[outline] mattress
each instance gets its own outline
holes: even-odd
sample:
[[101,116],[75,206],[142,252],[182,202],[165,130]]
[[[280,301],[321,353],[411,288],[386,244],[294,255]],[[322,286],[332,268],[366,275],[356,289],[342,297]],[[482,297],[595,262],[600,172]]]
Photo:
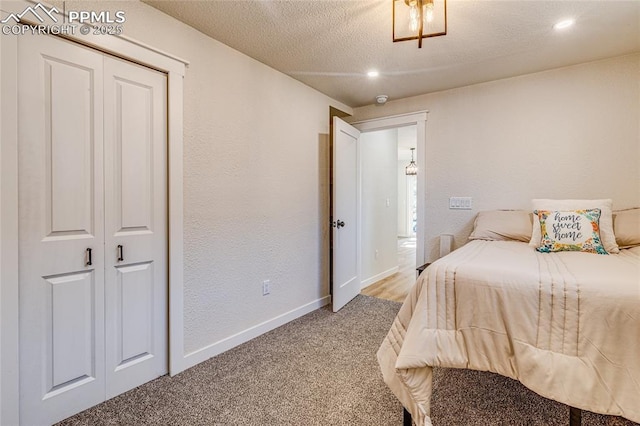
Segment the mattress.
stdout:
[[640,423],[640,247],[622,250],[619,254],[603,255],[575,252],[540,253],[524,242],[475,240],[431,264],[421,275],[402,306],[378,352],[378,360],[386,383],[409,411],[418,425],[430,425],[430,400],[432,389],[432,367],[463,368],[494,372],[517,380],[538,394],[574,407],[599,413],[621,416]]

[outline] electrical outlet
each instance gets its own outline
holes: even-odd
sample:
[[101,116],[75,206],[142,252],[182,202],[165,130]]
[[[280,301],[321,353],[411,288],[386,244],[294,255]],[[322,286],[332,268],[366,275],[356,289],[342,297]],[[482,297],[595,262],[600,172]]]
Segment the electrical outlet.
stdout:
[[270,294],[271,284],[270,280],[264,280],[263,283],[262,288],[263,292],[263,296]]

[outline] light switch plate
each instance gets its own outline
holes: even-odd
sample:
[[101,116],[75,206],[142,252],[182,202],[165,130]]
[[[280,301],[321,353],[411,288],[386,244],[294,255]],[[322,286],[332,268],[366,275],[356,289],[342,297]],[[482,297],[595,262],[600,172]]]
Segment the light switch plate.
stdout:
[[450,201],[449,206],[450,209],[456,209],[471,210],[472,208],[472,197],[450,197]]

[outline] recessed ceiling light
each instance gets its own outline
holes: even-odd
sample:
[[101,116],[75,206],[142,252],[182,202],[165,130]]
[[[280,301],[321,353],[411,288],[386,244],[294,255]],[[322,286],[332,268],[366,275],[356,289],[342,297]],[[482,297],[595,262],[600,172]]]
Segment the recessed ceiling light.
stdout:
[[559,30],[567,28],[573,25],[576,22],[572,19],[567,19],[556,23],[553,27],[554,29]]
[[379,76],[379,72],[375,70],[371,70],[373,71],[369,71],[367,74],[368,77],[374,78]]

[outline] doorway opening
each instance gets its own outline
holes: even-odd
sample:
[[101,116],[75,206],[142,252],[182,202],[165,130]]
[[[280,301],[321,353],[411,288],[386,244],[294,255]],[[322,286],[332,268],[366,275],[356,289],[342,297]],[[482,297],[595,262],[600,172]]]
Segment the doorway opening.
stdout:
[[417,125],[395,128],[373,131],[361,134],[362,170],[362,195],[361,218],[362,294],[400,302],[404,300],[415,280],[416,257],[417,203],[417,174],[407,174],[407,167],[413,159],[417,143]]
[[[408,276],[413,276],[416,266],[424,263],[425,253],[425,191],[426,183],[424,166],[427,111],[362,121],[350,124],[334,116],[331,154],[332,194],[330,201],[332,215],[330,220],[332,231],[331,280],[332,302],[334,313],[360,293],[363,288],[397,273],[400,269],[398,258],[398,132],[411,131],[415,136],[415,159],[418,170],[415,177],[415,185],[410,183],[409,187],[416,196],[414,206],[409,206],[408,210],[413,213],[409,221],[411,228],[410,238],[415,234],[415,254],[404,270]],[[413,248],[410,240],[402,242],[405,248]],[[401,300],[408,289],[396,297]]]

